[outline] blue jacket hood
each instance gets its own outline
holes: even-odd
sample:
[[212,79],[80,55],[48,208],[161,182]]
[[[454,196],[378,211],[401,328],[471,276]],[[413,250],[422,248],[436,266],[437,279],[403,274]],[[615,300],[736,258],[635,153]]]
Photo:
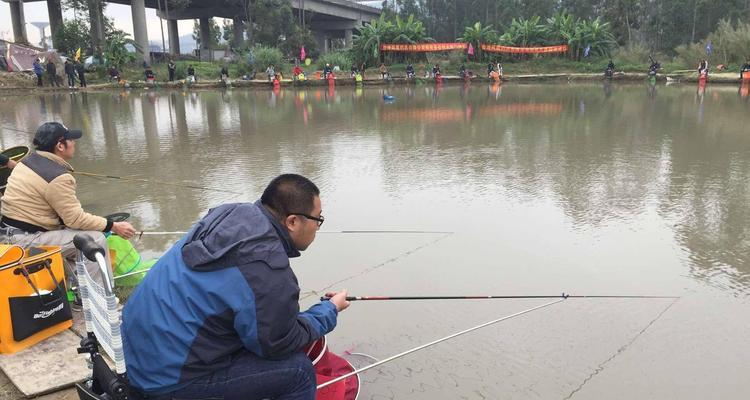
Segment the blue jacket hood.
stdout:
[[288,257],[296,257],[301,255],[293,246],[287,230],[276,221],[272,214],[261,205],[260,200],[253,203],[240,203],[226,204],[209,210],[208,214],[195,225],[186,236],[182,249],[182,257],[185,264],[190,268],[197,271],[211,271],[236,266],[240,266],[259,261],[263,262],[275,269],[288,268]]

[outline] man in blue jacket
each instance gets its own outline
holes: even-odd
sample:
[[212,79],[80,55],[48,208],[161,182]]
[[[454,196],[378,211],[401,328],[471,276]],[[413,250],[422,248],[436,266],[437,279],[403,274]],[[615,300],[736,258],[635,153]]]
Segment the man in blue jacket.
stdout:
[[315,399],[316,378],[311,363],[301,349],[335,328],[338,312],[347,308],[346,291],[325,294],[331,299],[317,304],[303,312],[299,311],[299,289],[296,277],[289,265],[289,258],[299,256],[314,240],[323,219],[318,187],[301,175],[284,174],[271,181],[258,202],[227,204],[213,209],[161,258],[130,297],[123,311],[122,329],[127,370],[132,398],[153,400],[180,399]]

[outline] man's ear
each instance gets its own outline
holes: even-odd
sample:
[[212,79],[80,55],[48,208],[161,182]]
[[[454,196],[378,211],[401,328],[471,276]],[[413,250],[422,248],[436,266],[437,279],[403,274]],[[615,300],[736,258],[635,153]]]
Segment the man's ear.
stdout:
[[298,218],[294,215],[289,215],[283,220],[284,222],[285,227],[286,225],[287,230],[291,232],[296,230],[299,224]]

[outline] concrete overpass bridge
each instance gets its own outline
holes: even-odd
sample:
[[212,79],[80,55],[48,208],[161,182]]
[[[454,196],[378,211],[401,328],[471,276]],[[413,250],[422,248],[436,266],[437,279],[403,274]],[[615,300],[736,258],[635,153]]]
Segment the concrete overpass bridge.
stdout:
[[[201,54],[207,54],[209,49],[203,47],[209,43],[209,18],[216,17],[233,19],[235,46],[240,46],[246,24],[253,17],[247,13],[246,0],[190,0],[186,7],[177,7],[168,0],[111,0],[107,2],[130,6],[133,21],[134,39],[142,49],[148,49],[148,32],[146,24],[145,8],[154,8],[160,18],[167,19],[170,53],[179,55],[179,36],[177,20],[197,18],[200,22],[201,44]],[[310,28],[317,38],[320,49],[324,52],[329,51],[331,38],[343,38],[350,47],[354,28],[379,17],[381,10],[348,0],[288,0],[295,12],[308,17],[299,19]],[[51,31],[53,32],[63,23],[60,0],[1,0],[10,4],[12,24],[15,42],[27,43],[23,6],[24,2],[46,1],[48,10]],[[91,8],[90,19],[95,46],[100,46],[104,42],[102,9],[95,10],[96,2],[89,2]],[[144,51],[143,59],[150,63],[148,52]],[[263,21],[252,21],[256,23]]]

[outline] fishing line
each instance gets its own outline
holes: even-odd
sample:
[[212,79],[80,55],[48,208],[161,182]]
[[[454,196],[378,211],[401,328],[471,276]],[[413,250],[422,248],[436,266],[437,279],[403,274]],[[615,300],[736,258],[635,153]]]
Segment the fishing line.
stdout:
[[[323,230],[316,232],[319,234],[451,234],[455,232],[443,231],[424,231],[402,230],[340,230],[336,231],[328,230]],[[141,231],[138,236],[177,235],[182,235],[187,233],[187,231]]]
[[[365,275],[386,265],[408,256],[416,252],[432,245],[452,235],[452,233],[448,233],[431,241],[416,247],[371,267],[366,268],[359,273],[349,276],[332,283],[329,285],[321,289],[320,291],[326,291],[337,285],[355,278]],[[308,297],[303,297],[300,299],[304,299]]]
[[568,400],[583,387],[586,383],[603,370],[606,364],[625,351],[650,327],[678,301],[681,297],[677,297],[652,320],[628,342],[617,350],[613,355],[598,365],[596,369],[587,377],[582,381],[580,385],[564,398],[564,400]]
[[157,180],[153,179],[137,178],[123,176],[119,176],[95,173],[80,171],[73,171],[72,174],[98,178],[105,178],[128,181],[136,182],[151,183],[170,186],[194,189],[200,190],[221,192],[234,194],[235,195],[241,195],[243,193],[230,190],[217,188],[194,185],[175,182]]
[[405,351],[362,368],[343,375],[321,384],[317,386],[317,390],[327,386],[378,366],[439,343],[490,325],[516,317],[566,300],[566,298],[560,298],[560,299],[537,306],[497,319],[473,327],[430,342]]
[[31,134],[35,134],[35,132],[28,131],[24,130],[17,129],[6,126],[2,126],[2,129],[4,129],[18,132],[23,133]]
[[[182,183],[149,179],[129,177],[127,176],[118,176],[80,171],[74,171],[71,173],[79,175],[98,178],[104,178],[128,181],[150,183],[186,188],[209,191],[223,192],[237,195],[241,195],[242,193],[230,190],[217,188],[208,187]],[[12,128],[7,126],[2,126],[0,128],[28,134],[35,134],[35,132]]]
[[[352,296],[346,297],[346,301],[398,301],[421,300],[471,300],[494,299],[539,299],[562,298],[601,298],[624,299],[678,299],[680,296],[644,295],[572,295],[563,292],[561,295],[485,295],[463,296]],[[330,300],[328,297],[321,297],[321,301]]]

